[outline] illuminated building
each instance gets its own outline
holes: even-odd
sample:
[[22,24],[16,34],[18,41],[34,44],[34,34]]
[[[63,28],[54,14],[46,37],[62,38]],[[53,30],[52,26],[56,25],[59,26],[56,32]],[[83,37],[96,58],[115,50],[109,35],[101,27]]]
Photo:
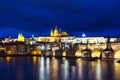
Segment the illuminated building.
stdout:
[[89,40],[89,43],[93,44],[96,43],[105,43],[107,39],[103,37],[76,37],[73,41],[73,43],[87,43],[87,40]]
[[35,37],[35,40],[39,42],[57,42],[61,39],[59,37],[55,37],[45,36],[41,36],[39,37]]
[[[101,43],[106,43],[107,42],[107,38],[103,37],[87,37],[85,33],[82,34],[82,37],[77,37],[68,35],[68,34],[69,33],[65,32],[58,31],[57,27],[53,30],[51,30],[50,36],[45,36],[35,37],[35,40],[39,42],[58,42],[59,41],[67,43],[81,43],[86,44],[88,39],[90,41],[88,42],[92,44]],[[110,42],[116,42],[117,40],[117,38],[110,38]]]
[[24,36],[20,33],[18,35],[18,41],[20,42],[24,42],[25,40]]
[[9,55],[10,54],[16,54],[17,52],[17,48],[14,44],[10,44],[6,46],[6,48],[7,52],[5,52]]
[[69,36],[67,32],[61,32],[61,29],[60,32],[57,28],[57,27],[53,30],[52,31],[51,29],[50,36],[54,37],[52,36],[56,37],[67,36]]
[[6,53],[6,48],[0,46],[0,55],[5,55]]
[[32,35],[32,39],[30,39],[30,45],[36,44],[36,39],[35,41],[34,35]]

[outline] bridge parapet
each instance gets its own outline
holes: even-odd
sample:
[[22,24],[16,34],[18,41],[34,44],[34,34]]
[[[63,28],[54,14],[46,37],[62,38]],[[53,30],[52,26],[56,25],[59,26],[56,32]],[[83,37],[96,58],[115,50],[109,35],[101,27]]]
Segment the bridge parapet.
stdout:
[[[106,44],[92,44],[88,47],[93,51],[96,50],[96,49],[101,51],[102,50],[106,48]],[[120,43],[111,43],[111,47],[112,47],[114,51],[120,50]],[[78,49],[81,50],[85,49],[87,47],[83,44],[82,43],[79,47],[78,45]]]

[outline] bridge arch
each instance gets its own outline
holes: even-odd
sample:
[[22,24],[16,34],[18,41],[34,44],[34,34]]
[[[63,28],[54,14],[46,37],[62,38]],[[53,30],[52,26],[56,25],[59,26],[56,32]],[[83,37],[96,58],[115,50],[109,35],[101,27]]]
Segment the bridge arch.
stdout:
[[116,50],[118,51],[115,51],[114,58],[120,58],[120,50]]
[[78,50],[75,52],[75,56],[80,57],[81,57],[81,51],[83,50]]
[[120,47],[116,47],[114,50],[115,51],[114,58],[120,58]]
[[95,49],[93,50],[92,51],[92,57],[98,57],[99,59],[102,49]]

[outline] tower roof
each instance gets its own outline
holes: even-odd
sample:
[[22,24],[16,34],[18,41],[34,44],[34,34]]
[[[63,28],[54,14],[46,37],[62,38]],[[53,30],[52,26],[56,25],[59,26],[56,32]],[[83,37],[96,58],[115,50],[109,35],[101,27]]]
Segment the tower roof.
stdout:
[[55,30],[59,30],[57,28],[57,24],[55,27]]
[[58,33],[59,32],[57,28],[57,24],[54,30],[54,33]]

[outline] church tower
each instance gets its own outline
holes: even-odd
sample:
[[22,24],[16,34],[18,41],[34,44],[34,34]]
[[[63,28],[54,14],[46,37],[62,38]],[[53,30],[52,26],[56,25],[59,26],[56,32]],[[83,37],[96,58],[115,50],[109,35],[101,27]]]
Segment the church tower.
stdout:
[[51,28],[50,36],[54,36],[53,30]]
[[54,31],[54,36],[59,36],[59,32],[57,28],[57,25]]
[[18,35],[18,41],[23,42],[25,41],[23,40],[25,40],[23,35],[20,33]]
[[69,36],[67,32],[62,32],[60,28],[60,30],[57,29],[57,25],[54,30],[51,30],[50,35],[50,36],[54,37],[52,36],[56,37],[67,36]]

